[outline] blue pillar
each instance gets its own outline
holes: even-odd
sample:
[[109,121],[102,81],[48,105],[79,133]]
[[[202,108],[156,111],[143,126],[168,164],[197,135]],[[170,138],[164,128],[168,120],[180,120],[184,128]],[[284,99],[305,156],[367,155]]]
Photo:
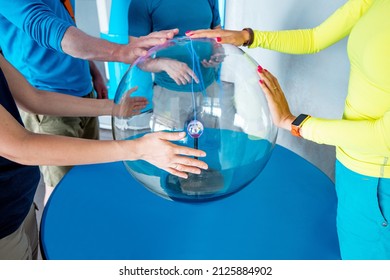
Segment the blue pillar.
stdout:
[[[111,3],[110,17],[109,24],[109,29],[107,34],[101,32],[101,37],[109,41],[121,44],[128,44],[128,8],[130,4],[131,0],[113,0]],[[108,91],[109,99],[114,99],[116,90],[121,79],[130,65],[118,62],[108,62],[109,81],[108,82]]]

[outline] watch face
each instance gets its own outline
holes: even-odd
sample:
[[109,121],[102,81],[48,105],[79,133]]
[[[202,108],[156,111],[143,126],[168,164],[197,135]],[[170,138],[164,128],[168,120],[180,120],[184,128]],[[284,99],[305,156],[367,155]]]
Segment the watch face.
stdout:
[[309,116],[305,114],[304,114],[300,114],[292,123],[293,126],[298,126]]

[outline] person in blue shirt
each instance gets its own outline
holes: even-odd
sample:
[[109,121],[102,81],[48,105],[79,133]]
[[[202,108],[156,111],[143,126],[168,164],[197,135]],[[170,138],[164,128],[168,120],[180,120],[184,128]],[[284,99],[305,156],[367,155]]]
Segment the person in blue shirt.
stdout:
[[[221,29],[221,20],[219,12],[218,0],[202,0],[194,1],[186,0],[182,1],[174,0],[162,0],[158,1],[148,0],[132,0],[129,6],[128,15],[128,31],[130,42],[136,40],[140,37],[148,34],[151,32],[179,28],[179,31],[176,37],[185,36],[185,32],[189,30],[206,29]],[[158,66],[164,73],[158,73],[156,79],[161,81],[167,88],[183,90],[183,85],[190,83],[193,78],[197,84],[199,82],[195,74],[190,67],[183,63],[171,61],[171,64],[166,60]],[[158,72],[154,65],[153,71]]]
[[[165,40],[168,33],[172,36],[178,31],[172,31],[162,34],[154,34],[137,42],[126,45],[119,45],[89,36],[77,28],[74,21],[64,5],[63,0],[18,0],[12,1],[0,0],[0,45],[5,56],[26,78],[35,88],[78,97],[93,97],[93,86],[90,72],[91,68],[87,60],[121,61],[127,63],[133,62],[135,58],[142,54],[152,46],[161,43],[161,39]],[[70,136],[91,139],[98,139],[98,126],[97,119],[83,116],[65,117],[61,116],[57,117],[22,113],[24,123],[29,130],[40,133]],[[51,193],[53,188],[70,168],[70,166],[46,166],[41,169],[43,174],[47,193]],[[102,82],[98,75],[92,75],[97,76],[102,89]]]
[[[16,104],[28,111],[48,115],[61,115],[65,116],[82,115],[87,116],[110,115],[115,109],[112,101],[105,99],[81,99],[74,96],[45,91],[40,91],[30,85],[21,74],[0,55],[0,198],[0,259],[37,259],[38,233],[33,200],[40,177],[39,169],[33,165],[56,165],[72,165],[129,160],[144,160],[170,173],[183,178],[188,178],[187,173],[200,173],[202,169],[207,169],[207,165],[203,162],[194,158],[206,156],[203,151],[173,144],[169,141],[178,141],[185,137],[185,133],[175,133],[163,132],[151,133],[135,140],[121,141],[112,140],[108,141],[89,140],[63,136],[32,133],[24,128]],[[146,99],[139,97],[133,97],[129,105],[129,112],[138,113],[146,104]]]

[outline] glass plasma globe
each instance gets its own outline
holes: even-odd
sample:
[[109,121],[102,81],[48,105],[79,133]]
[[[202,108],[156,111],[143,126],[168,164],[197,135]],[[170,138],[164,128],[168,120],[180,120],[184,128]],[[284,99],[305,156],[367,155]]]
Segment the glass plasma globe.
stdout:
[[[114,101],[115,103],[112,118],[113,135],[115,140],[135,139],[156,131],[185,131],[188,135],[183,139],[173,143],[205,151],[208,156],[200,158],[208,164],[209,168],[198,175],[192,174],[186,179],[179,178],[144,161],[124,161],[125,166],[132,176],[151,191],[167,199],[188,202],[201,202],[219,199],[237,192],[253,181],[266,165],[276,141],[277,130],[272,121],[266,99],[260,87],[256,61],[239,48],[232,45],[218,44],[212,39],[192,39],[185,37],[179,37],[149,50],[148,54],[140,58],[129,68],[119,84]],[[148,98],[148,105],[138,111],[132,109],[132,99],[139,96]]]

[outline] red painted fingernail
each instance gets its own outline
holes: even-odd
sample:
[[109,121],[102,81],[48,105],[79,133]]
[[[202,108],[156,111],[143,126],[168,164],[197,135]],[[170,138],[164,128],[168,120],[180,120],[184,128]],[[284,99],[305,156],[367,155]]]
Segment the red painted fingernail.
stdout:
[[222,38],[221,40],[221,37],[217,37],[216,40],[218,43],[221,42]]
[[189,30],[185,32],[187,34],[192,32],[193,31]]
[[268,72],[268,70],[266,69],[263,70],[266,72]]
[[259,65],[257,69],[259,73],[262,73],[263,72],[263,68]]
[[264,84],[264,80],[259,80],[260,85],[261,84]]

